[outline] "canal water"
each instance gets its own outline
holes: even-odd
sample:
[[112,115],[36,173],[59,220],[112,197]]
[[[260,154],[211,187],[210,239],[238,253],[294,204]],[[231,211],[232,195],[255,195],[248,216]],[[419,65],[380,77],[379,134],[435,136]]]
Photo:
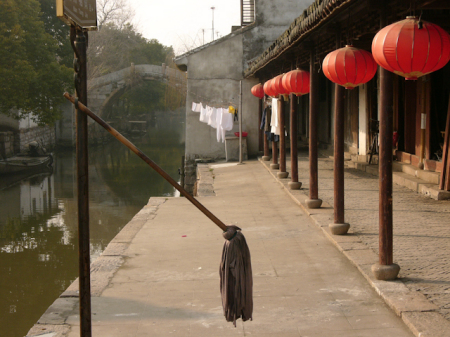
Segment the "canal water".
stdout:
[[[54,159],[53,170],[35,175],[16,182],[1,176],[0,198],[0,336],[15,337],[23,337],[61,293],[77,278],[78,268],[76,179],[74,174],[76,167],[75,156],[72,151],[56,152]],[[164,180],[143,161],[117,141],[106,143],[89,149],[90,232],[91,261],[98,257],[111,240],[146,203],[151,196],[176,196],[175,189]],[[184,153],[184,118],[173,116],[147,129],[147,133],[138,133],[129,139],[159,165],[175,180],[179,180],[178,169],[181,165],[181,158]]]

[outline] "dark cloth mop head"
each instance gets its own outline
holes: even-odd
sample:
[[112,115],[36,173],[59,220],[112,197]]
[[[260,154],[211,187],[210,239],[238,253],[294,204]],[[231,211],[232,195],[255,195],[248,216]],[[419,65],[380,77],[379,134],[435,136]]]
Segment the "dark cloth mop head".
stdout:
[[250,252],[244,236],[236,226],[228,226],[227,231],[223,235],[226,240],[223,247],[222,258],[220,266],[220,287],[224,314],[228,322],[232,322],[236,327],[236,320],[241,317],[243,321],[252,320],[253,305],[252,290],[253,286],[251,262]]

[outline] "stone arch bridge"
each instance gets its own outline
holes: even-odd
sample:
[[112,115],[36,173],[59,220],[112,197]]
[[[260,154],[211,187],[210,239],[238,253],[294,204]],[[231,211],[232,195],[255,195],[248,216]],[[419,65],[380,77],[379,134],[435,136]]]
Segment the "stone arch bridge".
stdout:
[[137,65],[131,64],[130,67],[114,72],[88,81],[88,107],[102,118],[106,119],[104,111],[109,102],[113,100],[116,95],[121,95],[124,91],[140,84],[142,80],[155,80],[163,82],[171,86],[176,88],[182,92],[185,92],[187,87],[187,80],[184,72],[167,67],[164,63],[162,66],[145,64],[141,65]]

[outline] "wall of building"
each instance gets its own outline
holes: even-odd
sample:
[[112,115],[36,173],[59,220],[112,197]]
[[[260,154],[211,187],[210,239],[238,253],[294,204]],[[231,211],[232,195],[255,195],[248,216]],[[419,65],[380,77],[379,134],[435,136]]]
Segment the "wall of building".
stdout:
[[311,3],[311,0],[255,0],[255,7],[256,15],[255,22],[251,27],[253,28],[244,31],[243,35],[244,39],[243,57],[244,69],[246,69],[248,63],[262,54],[290,25]]
[[[186,159],[193,159],[202,157],[221,158],[225,158],[225,149],[223,143],[218,143],[216,139],[216,130],[206,124],[199,121],[199,113],[191,111],[192,102],[201,103],[205,106],[218,107],[227,107],[231,104],[238,108],[239,100],[240,81],[242,78],[242,65],[241,61],[242,53],[242,36],[238,34],[219,43],[216,43],[188,57],[188,80],[186,114]],[[235,122],[234,131],[237,131],[237,123]]]

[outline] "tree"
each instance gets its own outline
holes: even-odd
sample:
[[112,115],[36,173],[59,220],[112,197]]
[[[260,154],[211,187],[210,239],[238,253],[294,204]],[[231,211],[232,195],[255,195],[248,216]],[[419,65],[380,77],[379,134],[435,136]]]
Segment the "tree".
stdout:
[[69,68],[73,68],[73,57],[74,53],[70,43],[70,26],[65,23],[60,19],[56,15],[56,0],[39,0],[41,7],[41,19],[44,24],[45,31],[55,39],[57,44],[57,50],[56,50],[59,62]]
[[32,113],[32,118],[40,124],[51,124],[59,117],[58,107],[63,101],[62,92],[67,89],[71,79],[71,70],[58,62],[58,45],[51,35],[46,33],[43,22],[40,18],[40,3],[35,0],[8,0],[0,2],[0,77],[2,81],[0,88],[0,112],[18,118],[25,116]]
[[120,29],[122,29],[126,24],[130,24],[135,15],[134,11],[125,0],[97,0],[97,16],[98,26],[101,31],[104,24],[108,23],[112,24]]
[[155,64],[160,65],[165,62],[168,54],[173,53],[171,47],[165,47],[156,40],[147,40],[139,33],[135,29],[131,24],[126,24],[121,28],[111,23],[107,23],[97,32],[93,32],[90,36],[89,47],[87,52],[88,64],[88,78],[90,79],[129,67],[131,63],[138,64]]

